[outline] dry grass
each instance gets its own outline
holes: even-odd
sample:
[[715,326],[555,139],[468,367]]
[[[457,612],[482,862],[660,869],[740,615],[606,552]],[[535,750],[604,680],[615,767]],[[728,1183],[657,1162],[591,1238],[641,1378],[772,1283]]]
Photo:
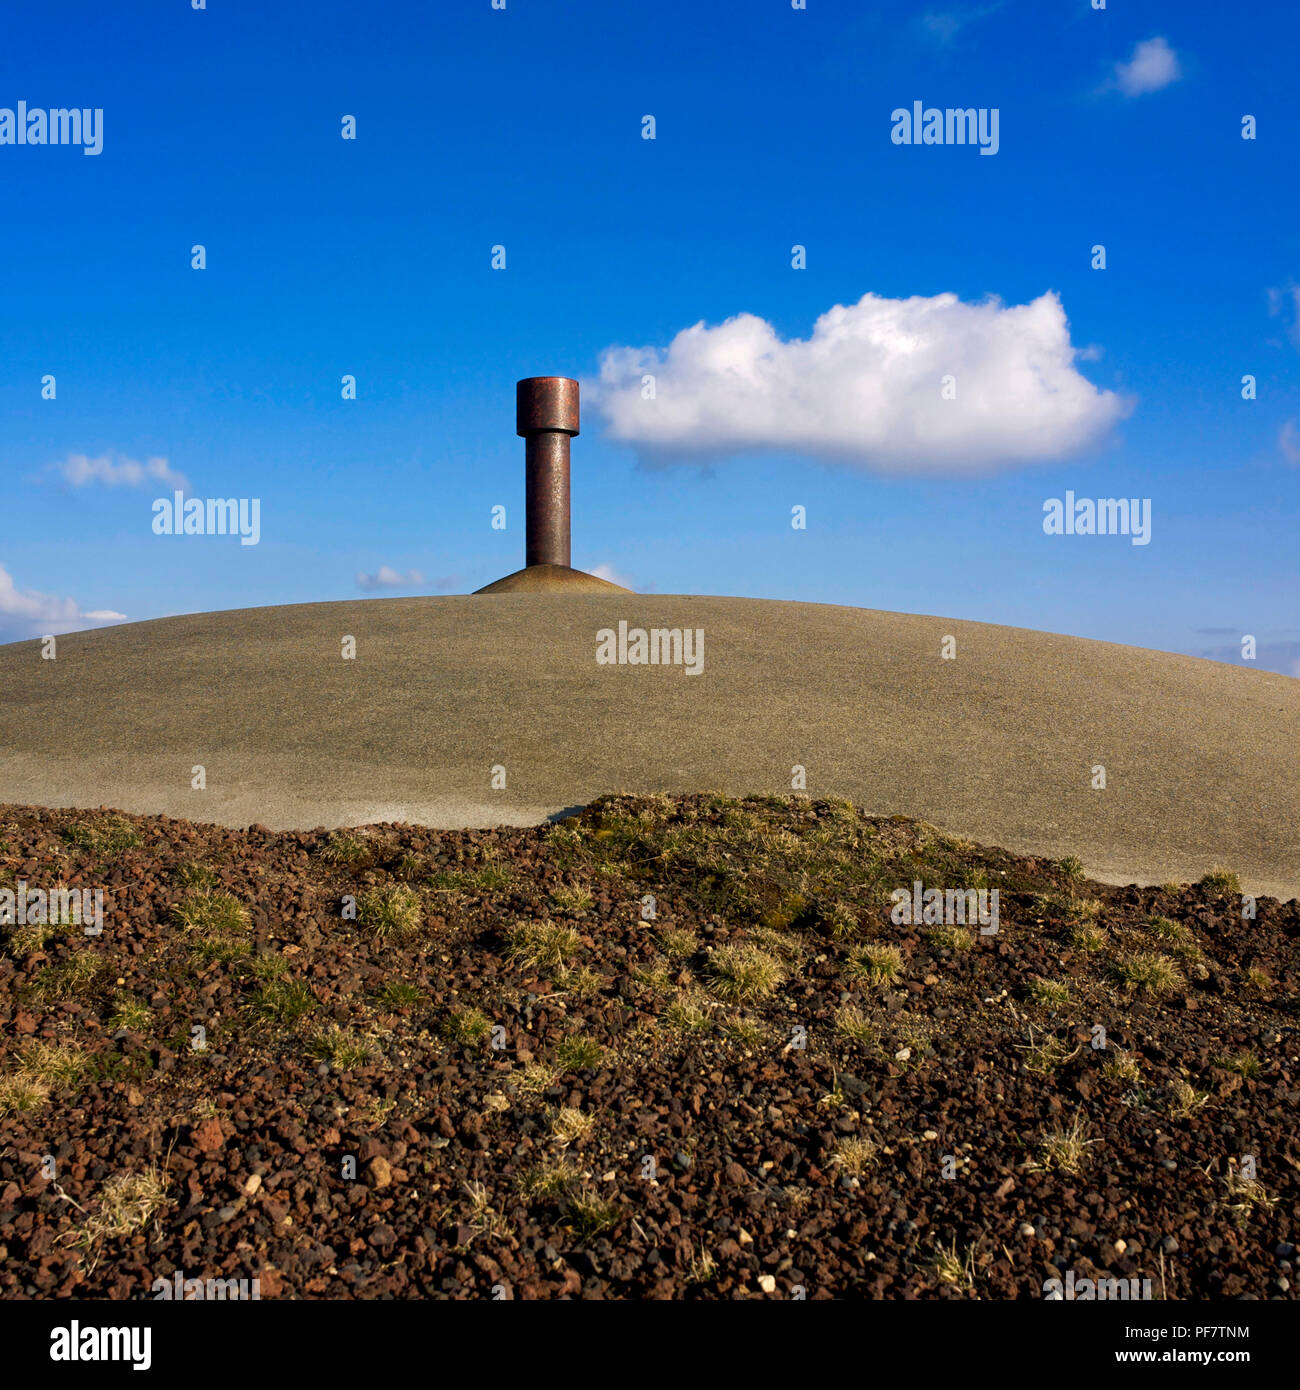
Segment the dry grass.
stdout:
[[1201,878],[1199,885],[1214,891],[1226,894],[1241,894],[1241,885],[1239,875],[1235,872],[1221,866],[1216,866]]
[[354,868],[368,862],[371,857],[371,848],[363,839],[347,831],[338,830],[330,834],[317,850],[319,857],[329,863],[345,867]]
[[565,1073],[598,1068],[605,1063],[607,1055],[605,1048],[593,1038],[581,1034],[562,1039],[557,1045],[555,1052],[555,1062]]
[[1267,1191],[1258,1179],[1244,1177],[1238,1167],[1232,1166],[1223,1180],[1226,1199],[1223,1205],[1233,1213],[1239,1224],[1244,1224],[1258,1207],[1269,1213],[1278,1203],[1278,1198]]
[[417,892],[406,884],[393,884],[364,892],[357,900],[357,919],[360,926],[369,931],[381,942],[408,938],[418,934],[423,924],[423,906]]
[[1018,1049],[1024,1053],[1024,1066],[1026,1070],[1036,1074],[1049,1075],[1055,1072],[1068,1061],[1078,1054],[1079,1047],[1071,1048],[1060,1039],[1052,1035],[1048,1035],[1039,1042],[1035,1042],[1031,1028],[1028,1044]]
[[1112,972],[1116,980],[1132,993],[1143,996],[1160,997],[1171,993],[1186,983],[1185,979],[1175,962],[1167,956],[1156,953],[1142,952],[1120,957],[1115,963]]
[[1101,1141],[1086,1139],[1086,1126],[1081,1117],[1077,1116],[1069,1128],[1056,1130],[1045,1136],[1040,1142],[1040,1153],[1043,1167],[1073,1175],[1080,1173],[1086,1161],[1088,1148]]
[[166,1204],[169,1181],[166,1174],[155,1164],[140,1172],[116,1174],[106,1180],[100,1191],[97,1203],[83,1226],[82,1237],[85,1244],[124,1237],[144,1229]]
[[953,924],[942,924],[929,928],[925,933],[925,939],[932,949],[956,951],[966,951],[973,948],[976,938],[975,933],[966,927]]
[[335,1068],[346,1069],[366,1065],[375,1059],[378,1049],[374,1039],[351,1029],[344,1028],[336,1024],[329,1024],[315,1032],[306,1042],[306,1054]]
[[602,1198],[591,1187],[583,1186],[568,1195],[565,1207],[565,1227],[581,1240],[590,1239],[614,1227],[621,1218],[621,1212],[614,1204]]
[[560,967],[580,949],[580,938],[573,928],[542,921],[519,923],[507,933],[507,957],[513,962],[533,970]]
[[711,991],[718,997],[729,1002],[736,1002],[765,998],[771,995],[785,978],[784,967],[775,956],[753,945],[740,944],[717,947],[710,952],[706,971]]
[[492,1027],[491,1021],[480,1009],[468,1007],[452,1012],[443,1023],[443,1033],[449,1040],[463,1044],[473,1044],[480,1043],[490,1035]]
[[591,908],[595,900],[593,895],[585,886],[558,886],[549,893],[550,903],[556,910],[573,913],[581,913]]
[[866,1137],[851,1136],[840,1140],[836,1145],[830,1162],[849,1176],[862,1176],[875,1161],[877,1150],[876,1145]]
[[669,959],[684,960],[690,958],[699,951],[699,943],[696,933],[687,929],[673,928],[664,928],[658,933],[656,940],[659,947]]
[[1198,1091],[1184,1079],[1176,1078],[1167,1086],[1168,1100],[1168,1112],[1173,1119],[1184,1119],[1188,1118],[1207,1103],[1209,1097],[1207,1092]]
[[874,1049],[880,1046],[880,1033],[875,1021],[857,1006],[847,1005],[838,1010],[835,1020],[835,1030],[838,1035],[856,1044]]
[[1090,923],[1077,923],[1070,929],[1069,940],[1071,946],[1086,953],[1093,953],[1103,950],[1109,942],[1108,933],[1103,929]]
[[113,996],[114,1009],[108,1020],[108,1027],[114,1031],[122,1029],[142,1034],[152,1023],[154,1018],[152,1010],[140,1000],[129,994],[119,993]]
[[1071,998],[1069,986],[1065,981],[1040,978],[1030,979],[1026,992],[1034,1002],[1049,1007],[1062,1007],[1068,1004]]
[[904,963],[900,950],[894,946],[869,943],[854,948],[850,954],[847,969],[850,974],[863,979],[873,985],[895,984],[903,975]]
[[42,968],[33,979],[33,992],[41,1001],[48,1002],[66,1000],[93,995],[100,989],[112,972],[107,963],[90,949],[78,949],[70,953],[64,960]]
[[1154,915],[1147,919],[1145,929],[1151,935],[1166,943],[1184,943],[1192,940],[1192,932],[1187,926],[1164,916]]
[[949,1246],[936,1246],[929,1264],[930,1271],[939,1282],[967,1292],[973,1288],[975,1279],[974,1246],[968,1246],[964,1253],[960,1252],[955,1237]]
[[106,816],[78,822],[64,829],[62,835],[65,841],[98,857],[105,858],[117,855],[128,849],[140,846],[143,842],[143,836],[130,823],[120,816]]
[[709,1031],[712,1019],[707,997],[695,990],[683,990],[665,1008],[660,1016],[661,1023],[674,1033],[685,1036]]
[[174,921],[186,931],[205,937],[218,937],[237,936],[245,932],[249,925],[248,909],[232,895],[221,891],[205,890],[188,894],[173,911]]
[[1117,1048],[1110,1050],[1110,1054],[1102,1067],[1103,1076],[1107,1079],[1135,1085],[1141,1081],[1140,1064],[1135,1053]]
[[1257,1080],[1262,1075],[1263,1066],[1258,1056],[1252,1050],[1244,1050],[1232,1055],[1220,1055],[1214,1059],[1215,1065],[1241,1076],[1245,1080]]
[[560,1145],[565,1147],[579,1142],[589,1136],[595,1124],[595,1117],[574,1107],[563,1107],[557,1111],[552,1120],[551,1131],[552,1136]]

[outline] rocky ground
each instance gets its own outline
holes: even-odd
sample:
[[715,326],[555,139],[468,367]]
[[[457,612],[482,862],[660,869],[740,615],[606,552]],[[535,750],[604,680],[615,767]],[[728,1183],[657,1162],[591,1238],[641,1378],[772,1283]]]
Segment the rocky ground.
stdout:
[[[262,1298],[734,1298],[1041,1299],[1049,1279],[1149,1279],[1153,1298],[1293,1298],[1300,1208],[1300,903],[1261,899],[1252,920],[1228,871],[1193,885],[1113,888],[1085,880],[1077,863],[1026,859],[951,838],[921,821],[865,817],[843,801],[608,797],[554,827],[453,832],[392,825],[342,832],[237,831],[161,818],[0,806],[0,888],[103,887],[103,934],[36,921],[0,926],[0,1292],[6,1297],[148,1298],[157,1278],[258,1278]],[[914,884],[999,891],[999,928],[892,921],[890,891]]]

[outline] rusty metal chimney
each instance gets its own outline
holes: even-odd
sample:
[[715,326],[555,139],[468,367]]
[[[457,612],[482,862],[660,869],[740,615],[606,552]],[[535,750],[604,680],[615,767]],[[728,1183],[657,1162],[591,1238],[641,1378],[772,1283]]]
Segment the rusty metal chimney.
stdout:
[[570,567],[570,438],[579,434],[579,382],[570,378],[548,376],[523,379],[517,382],[517,433],[526,439],[526,566],[547,565]]
[[623,586],[571,567],[570,528],[570,438],[579,434],[579,382],[566,377],[546,376],[518,380],[516,387],[517,433],[526,439],[526,566],[474,591],[481,594],[565,592],[574,593],[631,592]]

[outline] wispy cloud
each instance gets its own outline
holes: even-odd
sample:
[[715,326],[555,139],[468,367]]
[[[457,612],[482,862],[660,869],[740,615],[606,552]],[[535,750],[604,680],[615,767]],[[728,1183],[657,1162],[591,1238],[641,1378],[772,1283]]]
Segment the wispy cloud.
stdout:
[[1272,288],[1268,289],[1269,312],[1271,316],[1279,316],[1287,320],[1286,332],[1293,345],[1300,349],[1300,285],[1289,284],[1283,288]]
[[4,566],[0,564],[0,641],[15,641],[51,634],[59,634],[126,620],[126,615],[112,610],[81,610],[76,601],[18,587]]
[[921,24],[928,34],[943,44],[950,44],[965,27],[1002,9],[1002,2],[976,7],[965,7],[955,6],[927,12],[921,16]]
[[361,591],[371,592],[382,589],[397,589],[417,587],[424,584],[424,576],[420,571],[412,569],[402,573],[384,564],[373,574],[358,572],[356,576],[356,584]]
[[1278,443],[1279,448],[1287,462],[1293,465],[1300,466],[1300,429],[1298,429],[1296,420],[1292,418],[1284,422],[1279,432]]
[[1163,89],[1178,80],[1182,75],[1178,56],[1164,37],[1156,37],[1137,43],[1129,60],[1115,64],[1112,82],[1125,96],[1134,97]]
[[590,573],[611,583],[630,589],[634,588],[632,582],[608,563],[602,563],[591,567]]
[[1188,654],[1237,666],[1273,672],[1287,676],[1300,677],[1300,641],[1286,640],[1265,640],[1258,643],[1255,658],[1250,660],[1243,659],[1240,643],[1195,651]]
[[[649,460],[704,462],[722,455],[784,450],[884,473],[974,474],[996,466],[1062,458],[1098,443],[1132,403],[1095,386],[1077,371],[1065,312],[1057,295],[1050,291],[1027,305],[1005,307],[998,299],[965,304],[954,293],[894,300],[869,294],[851,306],[836,305],[818,318],[808,340],[782,339],[770,322],[746,312],[711,328],[701,322],[678,333],[666,349],[617,347],[604,351],[591,397],[612,438],[634,445]],[[645,381],[654,378],[652,400]]]
[[120,456],[115,459],[105,456],[94,458],[74,453],[61,462],[52,465],[52,470],[71,486],[78,488],[93,485],[113,487],[135,487],[147,483],[161,484],[176,489],[186,490],[189,484],[184,474],[172,469],[165,458],[155,457],[143,462]]

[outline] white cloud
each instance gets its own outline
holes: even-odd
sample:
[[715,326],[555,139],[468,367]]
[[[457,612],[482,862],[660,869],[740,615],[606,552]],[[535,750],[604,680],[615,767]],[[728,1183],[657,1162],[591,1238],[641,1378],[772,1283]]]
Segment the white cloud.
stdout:
[[[746,312],[710,328],[702,322],[677,334],[667,349],[616,347],[604,351],[591,396],[613,439],[632,444],[649,457],[688,459],[767,450],[791,451],[882,472],[972,474],[997,465],[1060,458],[1095,444],[1130,408],[1129,401],[1094,386],[1077,371],[1066,317],[1058,295],[1050,291],[1027,305],[1006,307],[997,299],[967,304],[951,293],[897,300],[866,294],[856,305],[833,307],[817,319],[810,339],[782,340],[769,322]],[[643,377],[655,377],[655,399],[643,399]],[[944,377],[955,379],[955,399],[943,399]]]
[[357,587],[366,592],[389,588],[408,588],[420,586],[424,583],[423,573],[413,569],[403,574],[384,564],[375,574],[357,572],[356,579]]
[[1300,348],[1300,285],[1291,284],[1284,289],[1271,288],[1268,290],[1269,312],[1271,316],[1280,316],[1291,319],[1286,330],[1289,338],[1296,347]]
[[608,582],[624,588],[632,589],[634,587],[631,581],[624,576],[611,565],[606,563],[602,563],[591,568],[589,573]]
[[1282,426],[1279,433],[1278,444],[1283,455],[1290,464],[1300,466],[1300,434],[1295,419],[1288,419]]
[[921,18],[922,26],[942,44],[949,44],[963,28],[973,22],[998,12],[1002,7],[1001,0],[996,3],[981,7],[927,12]]
[[142,462],[123,457],[113,460],[106,456],[91,459],[83,454],[72,454],[61,463],[53,465],[54,471],[73,487],[101,484],[109,487],[136,486],[146,482],[153,482],[184,490],[188,487],[188,481],[183,474],[171,469],[166,459],[157,457]]
[[1162,89],[1178,80],[1182,75],[1177,55],[1164,37],[1156,37],[1137,44],[1129,61],[1116,64],[1114,71],[1114,81],[1126,96],[1133,97]]
[[15,641],[51,634],[55,635],[108,623],[126,621],[126,615],[112,610],[91,610],[83,612],[75,600],[49,595],[32,590],[19,590],[4,565],[0,565],[0,641]]

